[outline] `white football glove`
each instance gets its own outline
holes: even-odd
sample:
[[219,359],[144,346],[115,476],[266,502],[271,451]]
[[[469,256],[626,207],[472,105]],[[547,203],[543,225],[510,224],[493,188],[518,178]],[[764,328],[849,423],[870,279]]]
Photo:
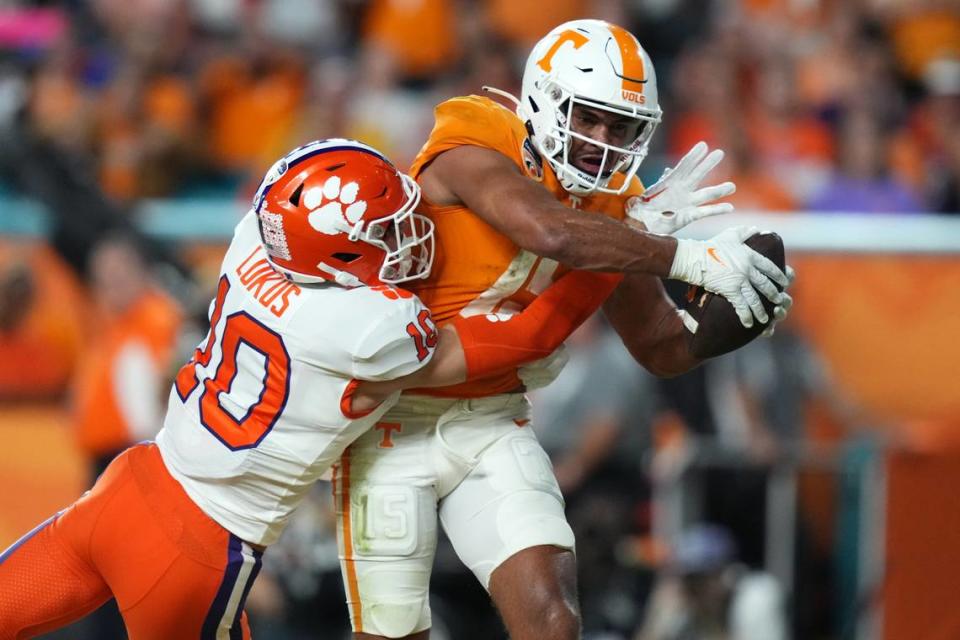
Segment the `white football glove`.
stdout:
[[546,357],[523,366],[518,369],[518,375],[528,391],[548,386],[557,378],[568,361],[569,357],[565,345],[561,346]]
[[[786,318],[793,304],[793,299],[785,290],[781,292],[782,298],[781,302],[773,308],[773,318],[762,333],[762,337],[769,337],[773,335],[775,331],[775,326]],[[787,264],[785,273],[791,285],[795,278],[795,270]]]
[[743,325],[751,328],[755,316],[762,323],[767,322],[768,316],[757,292],[761,293],[777,305],[783,304],[783,295],[773,283],[786,287],[790,284],[788,278],[772,261],[745,245],[744,241],[759,232],[756,227],[735,227],[724,231],[708,241],[679,239],[669,277],[700,286],[729,300]]
[[649,187],[640,198],[633,199],[627,213],[629,218],[643,222],[647,230],[653,233],[668,235],[701,218],[730,212],[735,208],[729,203],[706,204],[733,194],[736,190],[734,183],[730,182],[698,189],[700,182],[724,159],[724,151],[717,149],[708,153],[707,143],[700,141],[686,154],[674,168],[667,168],[657,182]]

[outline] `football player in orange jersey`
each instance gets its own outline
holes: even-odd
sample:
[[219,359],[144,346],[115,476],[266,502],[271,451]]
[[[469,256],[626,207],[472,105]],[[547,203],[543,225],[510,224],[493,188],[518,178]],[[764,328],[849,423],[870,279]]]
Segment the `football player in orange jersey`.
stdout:
[[[448,384],[545,356],[588,314],[595,294],[579,274],[570,274],[508,324],[475,317],[437,331],[426,308],[412,293],[392,286],[427,276],[432,262],[433,226],[415,212],[420,188],[372,148],[353,141],[335,139],[305,144],[278,161],[265,177],[224,258],[208,334],[178,375],[170,392],[166,419],[155,443],[138,443],[115,458],[89,492],[0,554],[0,640],[20,640],[63,627],[115,597],[131,639],[249,638],[243,603],[258,571],[263,548],[276,540],[304,494],[356,436],[373,426],[406,386]],[[564,299],[584,300],[578,308]]]
[[[570,269],[612,273],[592,273],[607,316],[636,360],[657,375],[677,375],[700,363],[687,349],[688,336],[697,326],[666,297],[660,278],[679,279],[722,295],[732,303],[744,325],[768,321],[760,295],[777,303],[776,319],[783,317],[791,300],[774,285],[788,286],[788,275],[744,244],[755,230],[731,228],[708,241],[678,240],[667,235],[693,220],[733,209],[715,200],[734,192],[730,183],[699,189],[699,183],[723,155],[700,144],[645,194],[636,174],[661,115],[652,64],[635,37],[618,26],[596,20],[578,20],[558,26],[535,46],[527,62],[516,113],[487,98],[472,96],[449,100],[436,107],[436,125],[410,170],[424,192],[420,209],[437,227],[436,261],[430,277],[412,286],[441,325],[476,316],[505,320],[535,302],[550,283]],[[374,428],[347,449],[334,477],[342,568],[355,638],[428,638],[430,623],[428,588],[439,520],[458,555],[490,593],[513,640],[572,640],[579,635],[573,533],[564,517],[563,501],[548,459],[531,428],[525,389],[549,379],[557,360],[549,358],[545,376],[512,371],[451,387],[407,392]]]

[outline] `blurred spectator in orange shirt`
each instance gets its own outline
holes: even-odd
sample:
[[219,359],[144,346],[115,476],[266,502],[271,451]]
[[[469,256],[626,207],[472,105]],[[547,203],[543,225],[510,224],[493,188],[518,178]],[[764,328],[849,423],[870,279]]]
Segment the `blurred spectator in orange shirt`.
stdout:
[[119,201],[127,201],[143,197],[156,197],[170,195],[180,186],[184,174],[191,169],[191,160],[197,151],[194,147],[196,120],[194,98],[189,84],[175,74],[150,69],[128,60],[99,102],[100,181],[106,193]]
[[593,3],[583,0],[554,0],[550,2],[548,11],[543,3],[536,0],[484,0],[484,18],[493,33],[520,49],[527,49],[556,26],[570,20],[587,17],[598,18],[604,17],[591,12]]
[[797,201],[781,183],[765,171],[763,166],[751,151],[742,130],[736,130],[723,147],[727,153],[726,159],[718,168],[730,172],[727,178],[736,184],[737,190],[729,199],[739,211],[757,211],[786,212],[795,211],[798,206]]
[[[329,56],[317,61],[310,70],[303,107],[294,130],[295,145],[311,140],[342,136],[347,129],[347,124],[350,114],[348,108],[355,86],[354,82],[355,74],[351,72],[351,64],[346,58],[338,56]],[[260,176],[255,174],[250,176],[251,186],[251,194],[256,190]]]
[[901,118],[905,103],[900,83],[902,79],[886,35],[879,25],[865,20],[851,4],[836,4],[821,32],[802,39],[794,47],[793,57],[796,63],[797,98],[809,111],[831,119],[846,109],[869,108],[885,118]]
[[0,246],[0,354],[0,400],[18,400],[56,397],[64,392],[81,348],[81,318],[86,310],[79,283],[53,251],[41,244],[15,247],[3,242]]
[[161,427],[165,386],[181,322],[181,312],[177,304],[153,284],[141,248],[128,236],[111,236],[103,240],[92,252],[89,271],[90,287],[99,309],[82,362],[75,379],[73,415],[77,444],[90,461],[92,482],[116,454],[135,442],[152,437]]
[[768,83],[765,99],[752,105],[745,101],[757,74],[747,62],[738,58],[743,52],[732,50],[730,41],[715,39],[695,48],[685,51],[675,65],[673,78],[676,112],[668,111],[664,119],[669,128],[668,154],[678,158],[701,139],[713,147],[724,149],[731,155],[718,169],[737,184],[737,192],[730,200],[739,208],[782,211],[794,209],[803,185],[791,182],[796,167],[810,167],[815,178],[819,170],[826,174],[830,147],[829,130],[801,110],[790,87],[781,86],[780,70],[760,72],[760,82]]
[[797,89],[799,97],[806,105],[819,112],[837,108],[850,100],[851,94],[859,88],[857,62],[863,52],[863,42],[858,33],[861,26],[853,10],[838,10],[826,23],[817,37],[808,38],[796,53],[797,71]]
[[431,80],[437,75],[449,70],[459,61],[461,49],[456,0],[373,0],[367,9],[363,20],[362,33],[365,48],[377,49],[395,62],[398,73],[404,78]]
[[208,113],[209,149],[214,165],[221,170],[243,176],[266,167],[289,146],[298,121],[307,84],[305,60],[294,52],[263,42],[252,43],[253,50],[241,50],[212,60],[202,69],[199,81],[203,103]]
[[829,174],[833,150],[832,136],[826,125],[815,118],[800,101],[796,89],[795,69],[791,59],[783,57],[764,61],[756,76],[756,91],[746,93],[755,96],[754,102],[745,104],[747,131],[758,162],[797,198],[804,198],[823,184]]
[[503,104],[511,111],[515,110],[514,104],[495,95],[486,93],[483,87],[493,87],[514,95],[520,95],[521,91],[519,71],[524,61],[516,57],[516,51],[505,41],[489,33],[481,33],[467,52],[459,72],[437,88],[437,102],[452,96],[484,95]]
[[875,15],[887,22],[892,40],[893,48],[902,69],[908,76],[916,80],[920,79],[932,61],[945,57],[960,57],[960,17],[955,0],[897,0],[882,2],[875,0],[871,3],[876,5]]
[[343,134],[351,138],[362,140],[389,154],[398,166],[407,166],[411,162],[430,133],[433,123],[433,106],[437,101],[431,99],[430,95],[400,86],[396,61],[382,50],[375,47],[369,47],[361,52],[358,72],[354,75],[346,105]]
[[95,96],[81,81],[78,60],[80,52],[72,38],[64,37],[49,52],[39,66],[33,79],[28,106],[29,118],[34,130],[43,137],[56,143],[60,147],[76,153],[90,153],[95,125]]
[[700,140],[706,141],[711,148],[724,147],[724,131],[732,118],[738,118],[741,110],[737,94],[739,90],[737,82],[736,61],[733,57],[724,54],[723,46],[718,40],[713,39],[689,48],[682,52],[674,65],[671,79],[673,100],[673,107],[664,114],[664,125],[669,133],[668,152],[670,156],[680,158]]

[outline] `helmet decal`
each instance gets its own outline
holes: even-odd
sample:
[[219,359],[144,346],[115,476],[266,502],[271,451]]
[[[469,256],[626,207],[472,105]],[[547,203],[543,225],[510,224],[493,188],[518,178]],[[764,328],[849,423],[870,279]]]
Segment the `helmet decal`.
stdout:
[[538,182],[543,181],[543,162],[541,156],[535,149],[529,137],[525,138],[521,148],[521,153],[527,175]]
[[574,49],[578,49],[589,41],[589,38],[584,34],[574,30],[567,30],[560,34],[558,38],[542,58],[536,63],[544,72],[548,73],[552,71],[552,59],[557,52],[565,43],[570,42],[574,45]]
[[279,214],[274,214],[263,210],[259,215],[264,246],[268,254],[277,258],[286,260],[290,260],[291,256],[285,233],[283,227],[283,216]]
[[[622,89],[625,91],[642,92],[647,81],[643,61],[639,54],[640,45],[634,36],[621,27],[610,24],[609,29],[619,49],[623,72],[618,74],[614,61],[610,59],[614,72],[623,80]],[[609,46],[613,43],[608,40],[607,54],[609,60],[610,56]]]
[[313,187],[306,192],[303,197],[303,205],[310,210],[308,220],[311,226],[317,231],[331,235],[341,232],[350,232],[352,228],[360,219],[367,208],[367,202],[363,200],[356,200],[359,187],[358,182],[349,182],[341,186],[341,179],[337,176],[330,176],[321,187]]
[[332,281],[345,286],[391,284],[428,277],[433,259],[433,222],[414,212],[420,200],[420,187],[373,148],[353,140],[331,139],[308,143],[290,152],[268,170],[254,198],[254,213],[258,216],[260,235],[269,263],[292,280],[306,283]]

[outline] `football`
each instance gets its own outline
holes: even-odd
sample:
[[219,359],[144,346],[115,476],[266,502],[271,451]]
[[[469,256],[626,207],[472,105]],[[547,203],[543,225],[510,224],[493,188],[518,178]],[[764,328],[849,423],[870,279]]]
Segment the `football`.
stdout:
[[[696,333],[690,335],[689,350],[697,358],[710,358],[732,351],[746,344],[761,334],[766,327],[766,323],[755,321],[752,327],[748,328],[743,326],[729,301],[721,296],[709,292],[698,286],[690,286],[687,295],[688,303],[684,309],[699,323]],[[757,234],[746,240],[745,244],[771,260],[781,269],[785,269],[785,252],[782,240],[777,233],[768,232]],[[772,318],[775,305],[760,293],[761,299],[768,314]]]

